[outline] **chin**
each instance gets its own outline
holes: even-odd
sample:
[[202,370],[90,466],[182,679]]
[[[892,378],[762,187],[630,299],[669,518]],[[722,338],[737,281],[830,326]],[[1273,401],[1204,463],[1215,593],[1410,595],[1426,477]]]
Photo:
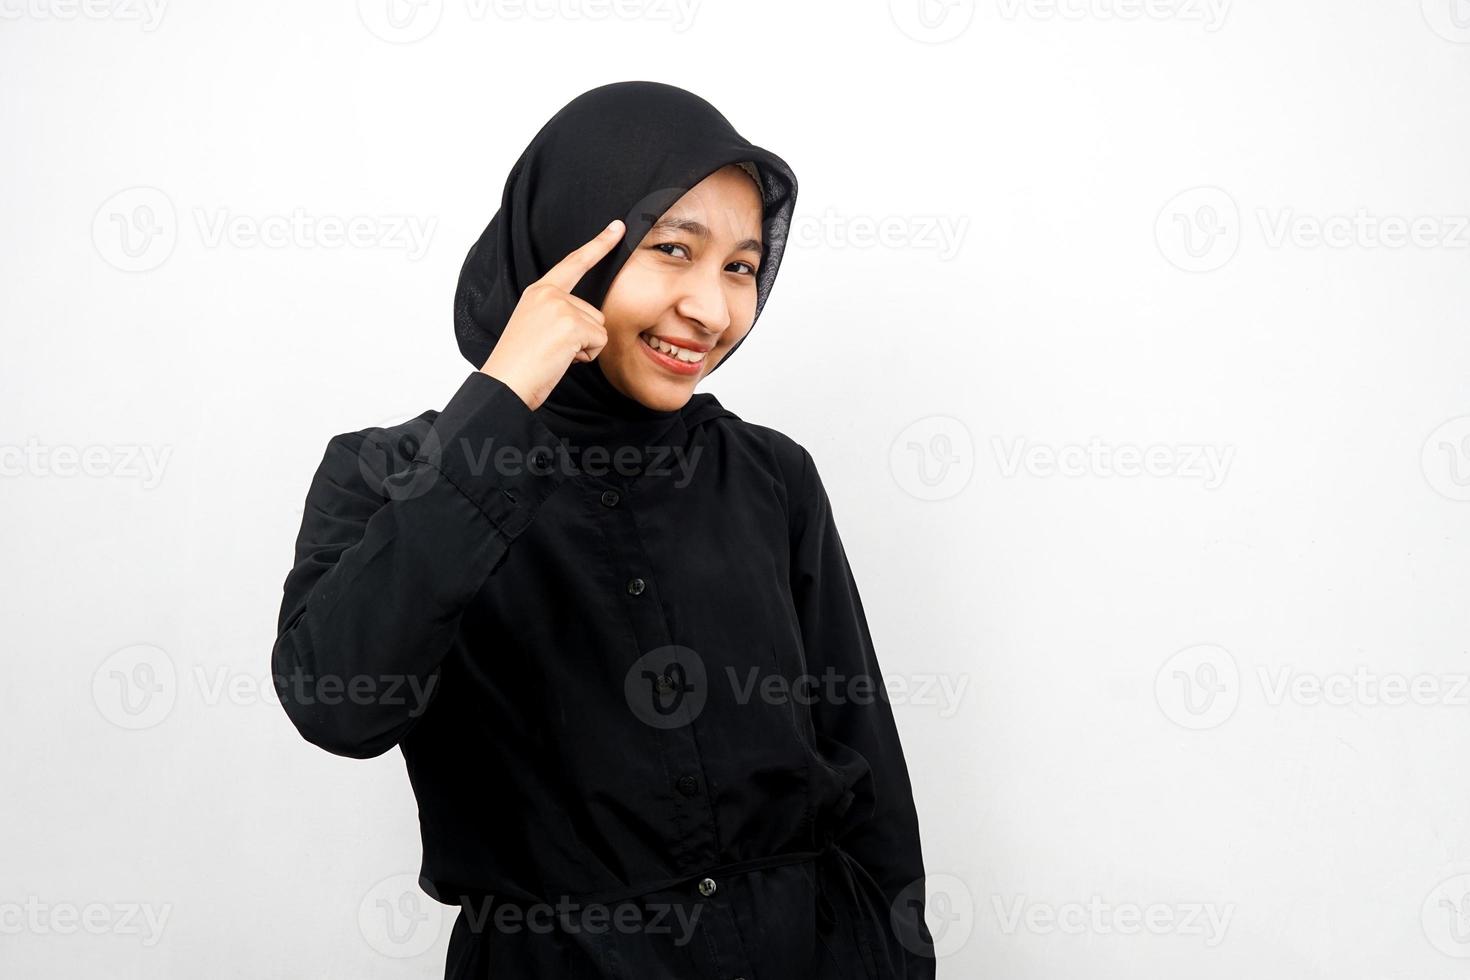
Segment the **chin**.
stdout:
[[656,397],[640,399],[645,405],[658,411],[675,411],[683,407],[690,399],[692,392],[686,391],[682,395],[672,396],[666,394]]
[[647,407],[660,411],[674,411],[680,409],[689,401],[693,393],[694,385],[698,378],[692,378],[687,382],[659,378],[652,380],[646,380],[637,387],[637,399]]

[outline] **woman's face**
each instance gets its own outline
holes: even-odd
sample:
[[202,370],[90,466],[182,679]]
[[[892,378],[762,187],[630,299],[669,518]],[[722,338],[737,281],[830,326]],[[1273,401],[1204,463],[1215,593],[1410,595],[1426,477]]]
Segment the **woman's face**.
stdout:
[[[762,200],[754,181],[733,163],[716,171],[688,191],[661,216],[619,270],[601,306],[608,340],[597,359],[609,380],[619,391],[653,409],[674,411],[686,404],[697,384],[749,330],[753,322],[757,296],[756,274],[761,258]],[[679,349],[672,354],[658,351],[649,341],[655,338]]]

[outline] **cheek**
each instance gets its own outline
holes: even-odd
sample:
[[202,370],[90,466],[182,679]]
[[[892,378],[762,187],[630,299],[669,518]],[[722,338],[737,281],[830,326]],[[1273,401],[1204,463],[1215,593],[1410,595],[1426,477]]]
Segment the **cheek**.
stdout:
[[750,329],[748,318],[743,321],[743,326],[737,327],[734,325],[724,333],[720,340],[720,347],[727,350],[732,347],[741,340]]
[[730,298],[730,308],[734,322],[749,324],[754,317],[758,295],[754,284],[739,288]]
[[645,317],[667,303],[669,287],[665,277],[655,268],[650,267],[647,261],[635,256],[629,259],[611,284],[602,307],[605,313],[615,313],[623,320]]
[[739,295],[730,297],[730,306],[731,324],[721,339],[723,345],[727,347],[732,346],[750,331],[755,312],[756,298],[754,290],[748,290]]
[[610,294],[601,307],[604,317],[604,325],[608,333],[608,345],[620,345],[637,340],[638,334],[657,320],[658,306],[649,293],[639,293],[632,290],[622,290],[616,295]]

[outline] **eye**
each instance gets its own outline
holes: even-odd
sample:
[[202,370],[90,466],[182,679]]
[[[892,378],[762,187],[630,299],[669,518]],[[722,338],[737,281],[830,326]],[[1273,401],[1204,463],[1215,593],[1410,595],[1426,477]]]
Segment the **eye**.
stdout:
[[[684,251],[684,257],[688,257],[689,250],[684,244],[672,242],[650,244],[649,248],[660,251],[664,254],[673,257],[679,257],[664,249],[679,249]],[[757,271],[754,265],[748,262],[738,260],[731,265],[744,267],[745,271],[737,273],[753,277]]]

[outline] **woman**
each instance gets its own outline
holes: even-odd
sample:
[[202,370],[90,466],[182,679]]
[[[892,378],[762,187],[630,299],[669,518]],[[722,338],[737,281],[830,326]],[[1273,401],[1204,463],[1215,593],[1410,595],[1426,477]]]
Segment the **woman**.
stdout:
[[420,809],[424,891],[462,909],[450,940],[446,977],[794,978],[933,977],[932,943],[923,921],[923,857],[907,768],[856,587],[812,456],[779,431],[744,421],[695,386],[743,343],[769,294],[782,255],[798,184],[785,161],[742,138],[708,102],[672,85],[641,81],[603,85],[572,100],[542,128],[510,171],[499,210],[466,258],[454,301],[457,343],[474,369],[440,413],[333,437],[310,487],[272,657],[284,709],[305,739],[339,755],[366,759],[400,745]]

